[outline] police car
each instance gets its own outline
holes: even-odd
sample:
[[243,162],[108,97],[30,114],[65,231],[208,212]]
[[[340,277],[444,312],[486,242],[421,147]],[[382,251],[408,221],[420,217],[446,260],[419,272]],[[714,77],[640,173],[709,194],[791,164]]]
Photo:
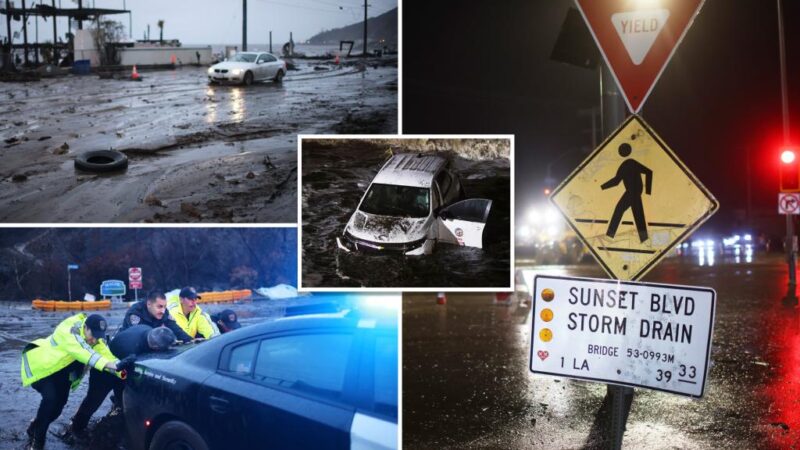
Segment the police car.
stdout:
[[333,313],[301,315],[245,327],[193,346],[138,362],[124,392],[125,421],[133,449],[244,449],[267,448],[396,449],[398,412],[398,348],[396,315],[371,315],[355,310]]
[[344,252],[399,252],[406,255],[416,255],[431,254],[436,242],[481,248],[484,230],[492,202],[487,199],[463,199],[464,192],[459,179],[450,169],[446,159],[438,155],[422,154],[395,154],[387,161],[373,180],[347,224],[341,237],[337,237],[337,247]]

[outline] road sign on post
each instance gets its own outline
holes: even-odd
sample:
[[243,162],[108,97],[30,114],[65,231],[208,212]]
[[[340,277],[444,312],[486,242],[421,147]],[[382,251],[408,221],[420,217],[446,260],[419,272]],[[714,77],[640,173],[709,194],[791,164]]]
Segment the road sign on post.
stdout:
[[800,193],[779,193],[778,212],[783,215],[800,214]]
[[615,77],[631,112],[638,112],[703,5],[704,0],[687,0],[664,2],[640,2],[628,0],[575,0],[605,60]]
[[711,216],[719,207],[715,199],[669,148],[639,116],[632,115],[571,174],[553,192],[550,199],[611,278],[637,280],[653,267],[675,246]]
[[708,367],[715,310],[715,291],[709,288],[582,278],[537,275],[534,281],[531,359],[531,372],[636,387],[641,387],[698,398],[703,396]]
[[142,289],[142,271],[140,267],[130,267],[129,270],[129,289],[133,289],[135,293],[135,301],[138,301],[138,289]]
[[80,267],[76,264],[69,264],[67,265],[68,275],[68,297],[69,301],[72,301],[71,290],[71,272],[72,270],[76,270]]
[[124,296],[126,292],[125,283],[120,280],[106,280],[101,283],[100,290],[101,296],[105,296],[118,297]]
[[129,289],[142,289],[142,272],[141,268],[137,267],[130,267],[129,270]]

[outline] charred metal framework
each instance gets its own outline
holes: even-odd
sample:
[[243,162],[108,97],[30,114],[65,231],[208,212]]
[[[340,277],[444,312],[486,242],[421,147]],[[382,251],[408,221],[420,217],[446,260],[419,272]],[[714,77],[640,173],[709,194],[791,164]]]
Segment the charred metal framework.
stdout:
[[[0,0],[0,14],[5,15],[6,27],[8,39],[8,54],[12,53],[13,49],[22,49],[24,53],[24,64],[29,65],[29,52],[33,51],[36,64],[39,64],[39,55],[41,49],[51,49],[54,55],[57,50],[69,50],[69,43],[58,42],[58,36],[56,18],[61,17],[67,17],[70,24],[69,29],[73,20],[77,21],[79,29],[83,29],[83,21],[91,21],[105,15],[130,14],[130,10],[123,9],[83,8],[83,0],[78,0],[78,8],[56,8],[56,0],[50,0],[51,5],[44,4],[45,0],[41,0],[30,8],[26,7],[26,0],[21,0],[21,7],[12,4],[10,0]],[[53,43],[28,43],[27,20],[30,16],[46,18],[52,17],[53,27]],[[11,20],[22,20],[23,42],[20,44],[14,44],[11,32]],[[27,0],[34,4],[36,0]]]

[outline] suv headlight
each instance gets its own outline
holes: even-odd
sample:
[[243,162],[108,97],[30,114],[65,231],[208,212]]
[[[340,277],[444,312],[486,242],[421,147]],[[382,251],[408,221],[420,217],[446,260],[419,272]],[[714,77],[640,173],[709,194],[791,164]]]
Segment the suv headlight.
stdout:
[[240,75],[242,72],[242,70],[240,69],[233,69],[232,72],[233,75]]

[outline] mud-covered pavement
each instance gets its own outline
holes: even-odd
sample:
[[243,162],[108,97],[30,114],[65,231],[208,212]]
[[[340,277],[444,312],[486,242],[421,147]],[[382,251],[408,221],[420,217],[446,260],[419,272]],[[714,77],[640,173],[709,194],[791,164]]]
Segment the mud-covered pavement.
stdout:
[[[302,168],[302,287],[438,287],[442,286],[467,287],[508,287],[510,278],[510,166],[508,157],[496,154],[490,145],[471,148],[466,142],[462,148],[438,149],[438,143],[393,141],[392,145],[375,140],[368,142],[348,141],[304,141]],[[340,236],[369,184],[392,153],[420,151],[431,151],[431,147],[436,147],[437,153],[450,159],[454,172],[459,175],[467,198],[486,198],[494,200],[484,234],[483,249],[437,244],[432,255],[420,256],[348,254],[337,250],[336,237]]]
[[[395,133],[397,129],[397,59],[368,59],[365,65],[354,62],[340,67],[317,61],[297,61],[300,71],[290,71],[282,84],[261,83],[248,87],[207,85],[206,68],[185,67],[172,71],[142,72],[143,81],[71,76],[26,83],[0,83],[0,222],[296,222],[297,133]],[[126,153],[131,163],[124,173],[101,175],[75,171],[73,160],[81,152],[111,148]]]
[[[26,343],[35,339],[48,336],[59,322],[71,314],[64,312],[43,312],[31,310],[30,305],[0,303],[0,449],[22,449],[27,440],[25,430],[30,420],[35,416],[41,397],[34,389],[22,386],[20,376],[20,352]],[[119,426],[123,423],[120,417],[106,417],[112,406],[108,397],[89,423],[90,435],[71,446],[52,434],[48,435],[46,448],[55,450],[62,449],[125,449],[124,430]],[[332,301],[322,300],[320,296],[306,296],[294,299],[249,301],[238,302],[234,304],[207,304],[202,306],[205,311],[212,313],[228,308],[235,310],[243,327],[281,317],[285,314],[286,307]],[[72,392],[61,416],[51,425],[50,430],[57,432],[65,427],[85,396],[89,377],[85,376],[78,389]],[[122,305],[109,311],[100,312],[108,319],[110,330],[114,331],[123,319],[126,308]],[[347,306],[346,300],[337,300],[343,306]]]
[[[403,441],[405,449],[522,448],[603,448],[608,414],[605,385],[530,374],[529,370],[530,328],[530,308],[493,306],[489,294],[448,294],[446,306],[437,305],[434,294],[405,294],[403,305],[404,344],[403,361]],[[779,254],[757,255],[752,263],[720,256],[709,267],[707,258],[702,267],[694,257],[669,258],[647,275],[646,281],[713,287],[717,292],[717,307],[709,378],[705,397],[699,401],[644,389],[636,389],[623,443],[624,448],[760,448],[797,448],[800,444],[800,311],[781,306],[787,279],[785,260]],[[538,273],[606,278],[595,263],[576,266],[536,266]],[[534,268],[524,267],[530,280]]]

